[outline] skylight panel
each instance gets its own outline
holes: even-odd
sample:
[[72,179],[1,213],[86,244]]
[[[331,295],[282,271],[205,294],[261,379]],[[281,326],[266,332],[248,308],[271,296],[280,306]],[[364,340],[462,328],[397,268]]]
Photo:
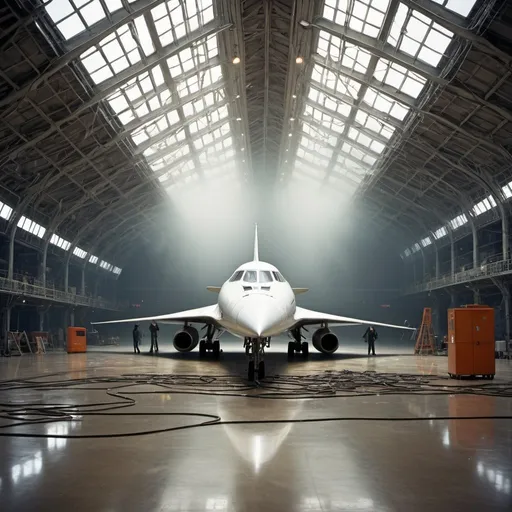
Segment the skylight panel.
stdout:
[[189,124],[189,131],[193,134],[198,132],[203,129],[208,127],[217,122],[228,117],[228,112],[227,107],[228,106],[224,105],[219,108],[210,112],[206,115],[195,121]]
[[38,237],[39,238],[43,238],[46,231],[46,229],[37,223],[31,220],[24,216],[21,216],[16,226],[23,230],[28,232]]
[[190,153],[190,149],[188,145],[184,144],[182,147],[178,148],[174,151],[167,154],[151,162],[150,165],[151,169],[155,172],[161,171],[174,163],[179,159],[189,154]]
[[489,196],[478,203],[474,206],[473,210],[472,210],[476,217],[486,212],[495,207],[496,207],[496,203],[492,195],[489,195]]
[[200,72],[178,83],[177,88],[178,95],[181,97],[187,96],[195,93],[215,83],[220,81],[222,77],[222,73],[220,65],[218,65]]
[[88,252],[82,249],[77,246],[77,247],[74,248],[73,253],[76,256],[82,259],[83,259],[86,257],[87,253]]
[[355,0],[352,5],[353,5],[351,15],[349,18],[349,27],[359,32],[361,32],[371,37],[377,37],[382,27],[389,2],[389,0]]
[[347,142],[344,142],[341,148],[341,151],[355,159],[362,161],[364,161],[365,153],[360,149],[355,147]]
[[443,226],[435,231],[434,234],[434,238],[437,240],[447,235],[448,233],[447,228]]
[[324,167],[320,167],[314,164],[296,159],[294,169],[292,175],[296,172],[308,177],[312,178],[316,180],[321,180],[325,179],[328,170]]
[[409,257],[412,254],[410,249],[406,248],[408,249],[405,249],[404,254],[405,257]]
[[329,161],[333,154],[333,147],[326,146],[324,140],[312,139],[305,135],[302,135],[299,144],[306,153],[310,153],[314,157],[320,156],[324,158],[324,160]]
[[[311,85],[308,95],[308,101],[313,102],[322,106],[329,110],[330,110],[339,114],[345,118],[349,117],[352,107],[353,106],[343,101],[337,100],[312,86]],[[314,105],[306,105],[305,110],[306,115],[311,115]]]
[[502,191],[506,199],[508,199],[512,197],[512,181],[502,187]]
[[64,251],[68,251],[71,245],[71,243],[55,234],[52,234],[50,241],[50,243],[64,250]]
[[346,95],[354,99],[357,98],[358,93],[361,86],[358,82],[342,75],[337,74],[322,66],[315,64],[312,71],[312,81],[319,83],[325,87],[332,90]]
[[368,88],[364,97],[363,101],[371,107],[373,107],[382,112],[389,114],[399,120],[403,120],[409,111],[409,108],[404,106],[388,96],[377,91],[372,88]]
[[360,184],[363,180],[366,175],[371,173],[371,169],[363,164],[360,164],[350,159],[343,156],[344,155],[339,155],[337,159],[336,163],[333,169],[333,172],[346,177],[352,181],[356,184]]
[[121,274],[122,270],[122,269],[116,266],[114,266],[112,272],[117,275],[119,276]]
[[380,59],[378,64],[374,73],[374,77],[381,82],[391,86],[395,89],[400,91],[414,98],[417,98],[423,89],[426,82],[425,78],[418,75],[397,64],[384,59]]
[[104,269],[107,270],[109,266],[109,263],[103,260],[101,260],[99,266]]
[[450,225],[454,230],[462,226],[468,222],[468,220],[465,214],[461,214],[450,221]]
[[419,243],[415,243],[412,247],[411,249],[413,254],[419,251],[420,250],[420,246]]
[[[178,128],[179,118],[174,110],[173,111],[165,115],[160,116],[156,119],[146,123],[140,128],[131,133],[131,137],[133,141],[137,146],[173,126]],[[170,125],[169,119],[170,119],[176,122]]]
[[0,201],[0,218],[2,218],[8,221],[10,218],[12,214],[13,210],[11,207],[4,203]]
[[430,237],[426,237],[420,241],[420,243],[424,248],[432,244]]
[[97,264],[98,262],[98,257],[97,257],[93,255],[91,255],[89,259],[89,263],[93,264]]
[[342,133],[344,129],[345,123],[322,111],[308,104],[305,109],[304,116],[307,118],[311,118],[313,122],[317,123],[322,127],[333,132],[338,133]]
[[313,139],[317,139],[321,140],[326,144],[334,147],[337,143],[338,135],[337,133],[331,133],[330,131],[317,128],[316,126],[313,126],[306,121],[302,122],[302,132],[306,134]]
[[415,58],[434,66],[438,65],[453,37],[453,33],[445,29],[428,17],[414,10],[411,10],[411,16],[407,15],[409,10],[405,5],[401,3],[395,16],[388,40],[389,43]]
[[[143,15],[135,20],[136,25],[134,31],[130,30],[129,24],[125,24],[116,31],[103,39],[96,45],[89,49],[80,56],[80,60],[89,73],[94,82],[98,84],[110,77],[119,73],[140,61],[143,56],[148,56],[155,52]],[[138,43],[135,37],[140,41]],[[135,31],[137,33],[134,38]]]
[[356,128],[351,127],[348,132],[349,138],[355,141],[364,146],[370,150],[378,154],[381,154],[385,146],[380,142],[370,137],[366,134]]
[[178,142],[185,140],[186,136],[184,131],[181,127],[177,129],[179,130],[152,145],[143,151],[143,155],[148,158],[150,157],[154,157],[155,154],[161,151],[163,152],[177,145]]
[[349,0],[326,0],[324,6],[323,17],[332,21],[340,25],[345,25],[347,14]]
[[358,110],[355,117],[356,122],[368,129],[388,139],[394,134],[395,128],[382,121],[375,117],[361,110]]
[[472,9],[476,2],[476,0],[432,0],[435,2],[465,17],[470,13]]
[[198,67],[199,65],[209,61],[214,57],[218,55],[218,48],[216,36],[211,36],[198,42],[197,42],[192,46],[184,49],[180,52],[167,59],[167,63],[172,77],[176,78],[186,72]]

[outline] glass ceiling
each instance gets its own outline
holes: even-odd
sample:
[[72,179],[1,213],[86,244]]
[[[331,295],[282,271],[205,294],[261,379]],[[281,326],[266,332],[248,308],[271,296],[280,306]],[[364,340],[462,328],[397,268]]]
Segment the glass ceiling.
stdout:
[[[215,19],[213,0],[168,0],[160,3],[130,23],[126,23],[81,54],[79,59],[100,91],[106,80],[121,80],[121,84],[106,100],[135,145],[134,153],[143,155],[160,183],[168,192],[181,183],[197,182],[202,174],[206,178],[226,174],[238,180],[236,161],[237,157],[231,132],[224,78],[221,70],[217,35],[195,39],[194,43],[178,52],[169,54],[169,47],[200,34],[204,26]],[[67,41],[122,8],[122,1],[79,0],[54,0],[44,7]],[[125,81],[120,77],[136,64],[145,68],[140,74]],[[149,56],[162,56],[153,67],[145,65]]]
[[[443,58],[453,37],[452,33],[417,11],[401,3],[391,21],[385,24],[390,4],[389,0],[325,0],[322,20],[335,24],[333,30],[328,32],[319,28],[317,45],[313,57],[314,62],[305,105],[300,117],[300,131],[296,158],[292,168],[292,179],[310,178],[319,183],[332,184],[339,192],[350,197],[357,191],[359,185],[378,170],[390,146],[395,145],[396,129],[404,127],[408,116],[413,114],[410,107],[426,90],[429,79],[399,64],[409,59],[440,69],[443,64]],[[343,33],[344,27],[375,39],[375,47],[395,49],[404,55],[403,61],[391,51],[388,58],[374,54],[366,45],[363,49],[350,38],[350,42],[337,36],[334,32]],[[464,16],[468,15],[473,5],[474,0],[435,0],[440,4]],[[383,34],[386,25],[390,33]]]

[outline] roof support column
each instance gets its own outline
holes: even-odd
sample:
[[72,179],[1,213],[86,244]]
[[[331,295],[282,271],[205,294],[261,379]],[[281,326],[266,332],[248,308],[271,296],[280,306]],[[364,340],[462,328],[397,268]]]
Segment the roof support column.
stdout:
[[69,266],[72,253],[74,246],[71,246],[69,249],[68,254],[66,258],[64,270],[64,288],[66,293],[68,293],[69,285]]
[[439,279],[440,275],[440,270],[439,251],[436,243],[434,241],[435,257],[435,278],[438,279]]
[[473,268],[477,268],[479,264],[479,252],[478,235],[478,231],[474,223],[475,222],[471,222],[472,233],[473,243]]
[[509,221],[508,216],[505,211],[504,215],[502,212],[502,253],[503,251],[502,260],[509,260]]
[[453,277],[455,273],[456,258],[455,247],[455,243],[452,235],[451,238],[450,242],[451,256],[451,276]]

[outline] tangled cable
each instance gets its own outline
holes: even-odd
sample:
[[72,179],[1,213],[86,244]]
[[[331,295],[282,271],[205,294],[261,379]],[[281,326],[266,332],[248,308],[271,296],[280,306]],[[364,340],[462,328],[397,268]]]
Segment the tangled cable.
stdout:
[[[191,424],[133,432],[120,433],[68,435],[35,433],[14,431],[0,432],[0,436],[46,438],[104,438],[138,436],[216,425],[236,424],[306,423],[336,421],[412,421],[458,419],[512,419],[512,416],[420,417],[336,417],[299,419],[253,420],[237,420],[223,421],[219,415],[185,412],[126,412],[122,410],[138,404],[134,396],[144,395],[171,394],[204,395],[226,397],[241,397],[251,399],[304,399],[414,394],[419,395],[481,395],[508,398],[512,397],[512,382],[504,382],[457,384],[443,376],[382,373],[371,371],[357,372],[345,370],[308,375],[274,375],[252,385],[241,378],[233,375],[206,376],[177,374],[129,374],[118,376],[94,377],[74,379],[47,379],[67,375],[67,372],[40,376],[28,379],[0,381],[0,396],[21,391],[36,392],[61,391],[65,389],[76,391],[103,391],[114,400],[87,404],[55,403],[28,403],[24,401],[0,401],[0,419],[8,422],[0,425],[0,430],[65,421],[76,421],[88,416],[177,417],[202,419]],[[158,389],[141,390],[140,387],[149,385]]]

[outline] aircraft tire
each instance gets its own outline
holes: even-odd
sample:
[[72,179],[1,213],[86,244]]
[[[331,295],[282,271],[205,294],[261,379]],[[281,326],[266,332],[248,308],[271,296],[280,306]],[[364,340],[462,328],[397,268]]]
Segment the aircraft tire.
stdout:
[[206,353],[206,345],[205,340],[201,340],[199,346],[199,351],[200,357],[205,357]]
[[301,347],[301,351],[304,356],[307,357],[309,353],[309,346],[307,342],[302,342]]
[[254,381],[255,373],[255,365],[254,361],[249,361],[248,368],[248,381],[250,381],[250,382]]
[[265,365],[264,361],[260,361],[258,368],[258,380],[261,380],[265,378]]
[[218,339],[213,341],[213,350],[212,348],[214,358],[217,359],[219,358],[220,352],[220,342]]
[[288,345],[288,357],[293,357],[295,353],[295,347],[293,342],[289,342]]

